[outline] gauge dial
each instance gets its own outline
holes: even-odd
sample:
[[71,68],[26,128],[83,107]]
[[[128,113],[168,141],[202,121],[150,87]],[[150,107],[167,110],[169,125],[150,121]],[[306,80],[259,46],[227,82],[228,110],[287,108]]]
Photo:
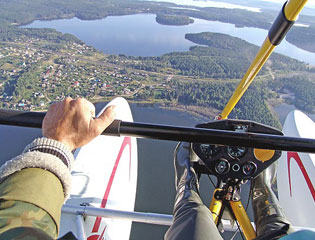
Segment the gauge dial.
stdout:
[[229,146],[227,149],[228,154],[231,158],[235,158],[233,159],[239,158],[245,155],[246,152],[246,148],[244,147]]
[[215,166],[215,169],[218,174],[226,174],[230,169],[230,165],[228,161],[224,159],[220,159]]
[[243,166],[242,168],[243,172],[246,176],[250,176],[254,175],[257,169],[257,168],[256,164],[250,161],[248,162],[246,162]]
[[238,172],[240,169],[240,165],[239,164],[235,164],[232,166],[232,170],[235,172]]
[[205,156],[207,158],[213,157],[214,156],[219,152],[220,148],[218,146],[209,144],[202,144],[201,143],[200,148],[202,152]]

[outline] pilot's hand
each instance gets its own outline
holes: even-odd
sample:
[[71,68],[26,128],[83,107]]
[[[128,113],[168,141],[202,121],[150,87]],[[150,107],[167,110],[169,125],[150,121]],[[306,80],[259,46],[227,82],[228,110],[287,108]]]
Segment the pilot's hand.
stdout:
[[50,138],[61,142],[68,146],[71,150],[83,146],[102,133],[113,121],[115,117],[114,107],[112,106],[108,107],[98,118],[95,118],[95,108],[93,104],[87,100],[82,98],[74,99],[68,97],[60,102],[51,105],[43,121],[42,130],[44,137]]

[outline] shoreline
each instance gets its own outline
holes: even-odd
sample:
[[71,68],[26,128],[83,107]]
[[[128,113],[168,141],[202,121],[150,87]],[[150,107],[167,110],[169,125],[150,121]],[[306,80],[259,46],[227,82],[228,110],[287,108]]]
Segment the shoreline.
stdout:
[[155,107],[168,110],[182,112],[182,113],[186,113],[198,118],[206,119],[210,120],[215,118],[220,112],[219,110],[209,107],[205,107],[190,105],[185,105],[173,103],[165,102],[156,102],[148,100],[149,101],[139,101],[125,98],[130,104],[136,104],[137,106],[146,107],[150,107],[155,108]]
[[192,106],[178,105],[174,105],[172,106],[158,106],[159,108],[166,109],[172,111],[176,111],[186,113],[198,118],[204,119],[208,121],[209,121],[215,118],[219,113],[219,111],[209,108],[210,109],[204,107]]
[[[24,22],[14,23],[10,23],[11,26],[15,26],[25,28],[30,28],[26,26],[31,24],[35,21],[45,21],[64,20],[76,18],[82,21],[88,21],[101,20],[110,17],[128,16],[137,15],[153,15],[157,16],[157,15],[162,13],[158,11],[147,12],[139,11],[124,13],[116,14],[110,14],[103,16],[96,16],[85,18],[75,13],[68,14],[56,16],[49,16],[40,18],[36,17],[33,19],[28,20]],[[216,21],[222,23],[233,24],[237,28],[245,28],[243,27],[251,28],[255,28],[263,30],[269,30],[261,26],[247,25],[243,23],[235,22],[227,22],[221,19],[217,20],[210,19],[199,16],[195,16],[193,13],[187,16],[193,20],[196,19],[207,21],[210,22]],[[315,49],[307,49],[299,42],[294,39],[289,38],[289,40],[287,39],[288,43],[293,45],[298,49],[302,50],[310,54],[315,54]],[[308,64],[315,67],[314,63],[308,61],[302,60],[294,56],[290,56],[284,53],[276,52],[278,53],[297,60]],[[168,26],[184,26],[193,24],[195,22],[182,25],[170,24],[162,23],[156,20],[154,21],[158,24]],[[250,42],[244,38],[240,38],[248,42]],[[160,56],[158,55],[148,55],[151,56]],[[234,36],[235,35],[226,34],[230,36]],[[176,52],[177,51],[172,51],[168,53]],[[83,40],[79,39],[86,44]],[[56,28],[55,30],[59,32]],[[138,56],[137,54],[133,56]],[[70,34],[74,36],[74,34]],[[254,43],[254,45],[258,45]],[[108,53],[103,52],[106,54]],[[114,54],[117,55],[119,54]]]

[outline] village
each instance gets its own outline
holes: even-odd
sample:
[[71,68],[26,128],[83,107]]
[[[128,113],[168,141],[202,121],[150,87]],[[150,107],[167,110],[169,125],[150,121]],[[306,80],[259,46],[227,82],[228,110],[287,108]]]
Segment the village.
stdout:
[[83,43],[71,42],[58,47],[47,44],[41,39],[30,38],[25,41],[21,42],[16,41],[3,43],[0,47],[0,107],[5,108],[23,110],[27,111],[34,110],[45,110],[52,103],[63,99],[68,96],[75,98],[78,97],[84,97],[91,100],[104,101],[111,99],[114,96],[123,96],[129,99],[147,100],[153,90],[166,91],[170,88],[167,84],[171,77],[129,68],[125,68],[123,60],[116,56],[105,55],[99,52]]

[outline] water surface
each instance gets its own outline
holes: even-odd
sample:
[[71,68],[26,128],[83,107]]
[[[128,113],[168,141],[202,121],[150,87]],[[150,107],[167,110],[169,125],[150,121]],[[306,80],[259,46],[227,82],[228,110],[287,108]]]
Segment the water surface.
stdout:
[[[276,112],[282,125],[283,125],[286,117],[289,113],[290,112],[294,110],[300,110],[293,105],[291,105],[284,103],[281,104],[273,108]],[[315,114],[313,114],[307,113],[301,110],[299,111],[301,111],[314,121],[315,121]]]
[[[215,7],[233,9],[244,9],[249,11],[258,12],[262,9],[267,10],[265,9],[275,10],[279,11],[282,7],[285,1],[286,0],[237,0],[239,1],[231,0],[219,0],[215,1],[209,0],[145,0],[148,1],[156,1],[160,2],[161,1],[173,3],[180,5],[186,5],[200,7]],[[300,14],[306,15],[315,16],[315,1],[308,1],[306,5]]]
[[[76,18],[47,21],[36,21],[24,27],[41,28],[52,28],[64,33],[69,33],[74,35],[89,45],[108,54],[123,54],[135,56],[159,56],[163,54],[178,51],[186,51],[195,44],[185,39],[185,33],[216,32],[226,34],[243,39],[253,44],[260,46],[267,35],[267,30],[246,27],[238,28],[233,24],[198,19],[192,24],[184,26],[170,26],[158,24],[155,20],[155,14],[136,14],[138,15],[116,16],[111,16],[104,19],[94,20],[81,20]],[[311,53],[296,47],[285,40],[277,47],[275,51],[296,59],[315,65],[315,53]]]
[[[176,146],[177,142],[167,141],[142,139],[138,139],[138,179],[136,200],[135,207],[136,211],[172,214],[174,199],[175,195],[173,157],[173,152]],[[41,130],[30,128],[6,126],[0,125],[0,166],[7,160],[21,153],[26,145],[31,142],[34,138],[41,136]],[[141,122],[167,124],[181,126],[188,126],[192,127],[199,123],[207,121],[207,119],[198,118],[186,113],[162,109],[154,107],[145,107],[133,105],[131,107],[133,113],[134,121]],[[162,240],[168,227],[148,224],[134,223],[132,228],[130,240]],[[213,190],[207,178],[203,177],[201,180],[201,194],[204,201],[208,207],[211,195]],[[246,185],[242,194],[246,203],[248,191],[248,186]],[[106,104],[98,104],[96,109],[101,109]]]
[[[209,1],[183,0],[154,0],[152,1],[163,2],[170,2],[179,5],[183,5],[201,7],[209,7],[218,8],[237,9],[241,9],[254,12],[260,12],[260,8],[241,5],[235,4],[238,2],[234,3],[230,3],[217,1]],[[148,0],[151,1],[153,0]]]

